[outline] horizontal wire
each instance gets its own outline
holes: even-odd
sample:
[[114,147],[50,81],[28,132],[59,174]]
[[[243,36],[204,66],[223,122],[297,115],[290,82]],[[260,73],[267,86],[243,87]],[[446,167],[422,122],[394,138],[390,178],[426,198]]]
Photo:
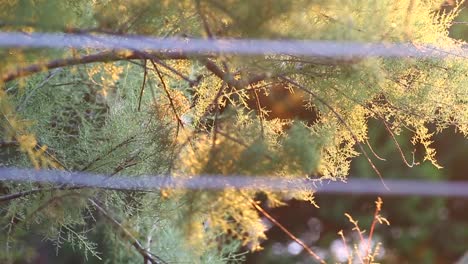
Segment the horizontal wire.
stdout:
[[[0,47],[59,48],[93,48],[97,49],[161,51],[181,52],[191,54],[233,54],[246,55],[285,54],[297,56],[330,57],[396,57],[441,58],[451,56],[464,57],[468,55],[468,49],[445,50],[432,46],[415,46],[409,43],[395,44],[319,41],[281,40],[227,39],[200,39],[162,38],[142,36],[125,36],[49,33],[34,33],[28,34],[17,32],[0,32]],[[437,182],[398,180],[391,179],[385,180],[390,190],[386,190],[380,180],[362,179],[350,179],[346,184],[342,182],[334,182],[324,183],[324,181],[299,179],[292,180],[269,177],[235,176],[212,176],[174,177],[160,175],[152,176],[114,177],[76,172],[52,171],[42,171],[12,168],[0,168],[0,181],[31,182],[61,184],[69,186],[80,186],[111,189],[146,191],[168,188],[193,189],[213,189],[236,188],[244,189],[281,191],[310,189],[322,193],[351,193],[358,194],[438,196],[455,197],[468,197],[468,182]]]
[[220,190],[228,188],[251,190],[288,191],[309,190],[319,193],[334,194],[374,195],[389,196],[416,196],[439,197],[455,197],[468,198],[468,181],[448,182],[423,181],[419,180],[405,180],[389,179],[385,180],[388,190],[384,187],[379,179],[348,179],[346,183],[337,181],[301,179],[287,179],[276,177],[269,177],[233,175],[203,175],[187,177],[174,177],[163,175],[123,176],[114,176],[76,172],[71,172],[55,170],[45,170],[23,169],[11,167],[0,168],[0,181],[7,181],[21,183],[47,183],[70,187],[84,187],[117,190],[146,191],[152,191],[164,189],[209,190]]
[[370,43],[300,40],[277,40],[255,39],[202,39],[170,37],[166,38],[132,35],[79,34],[59,33],[46,33],[0,32],[0,47],[13,48],[73,48],[82,49],[86,48],[101,49],[145,51],[175,51],[193,55],[208,54],[266,55],[283,54],[294,56],[324,57],[328,58],[337,57],[353,58],[358,57],[405,57],[428,58],[445,58],[450,56],[467,58],[468,52],[467,47],[454,48],[449,50],[431,45],[416,46],[410,43]]

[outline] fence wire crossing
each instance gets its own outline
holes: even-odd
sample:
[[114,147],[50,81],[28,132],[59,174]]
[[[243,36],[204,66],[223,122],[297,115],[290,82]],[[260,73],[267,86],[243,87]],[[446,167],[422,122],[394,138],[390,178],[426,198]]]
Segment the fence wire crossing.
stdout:
[[468,182],[444,182],[386,179],[385,183],[389,187],[388,191],[379,179],[356,179],[352,177],[346,182],[331,182],[324,180],[296,179],[287,179],[271,177],[260,177],[236,175],[204,175],[188,177],[175,177],[163,175],[115,176],[77,172],[71,172],[55,170],[44,170],[24,169],[4,167],[0,169],[0,181],[6,181],[18,183],[43,183],[52,184],[66,188],[94,188],[116,190],[141,191],[145,192],[165,189],[206,190],[220,190],[228,188],[252,190],[288,191],[311,190],[318,193],[335,194],[375,195],[388,196],[416,196],[439,197],[453,197],[468,198]]
[[245,55],[249,56],[258,55],[282,55],[329,58],[331,57],[352,58],[375,57],[384,57],[388,58],[395,57],[436,58],[457,57],[468,58],[468,47],[447,49],[431,45],[415,45],[411,43],[371,43],[301,40],[272,40],[250,39],[203,39],[170,37],[166,38],[132,35],[78,34],[56,33],[42,33],[0,32],[0,47],[9,48],[70,48],[83,49],[87,48],[98,49],[125,50],[163,52],[167,51],[176,52],[192,55],[207,55],[224,54]]

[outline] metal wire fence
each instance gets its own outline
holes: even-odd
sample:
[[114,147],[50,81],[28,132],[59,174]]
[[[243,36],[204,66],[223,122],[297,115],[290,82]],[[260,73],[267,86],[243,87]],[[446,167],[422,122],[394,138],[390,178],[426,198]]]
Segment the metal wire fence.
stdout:
[[[194,55],[211,55],[222,54],[245,55],[291,55],[289,56],[348,58],[362,57],[407,58],[444,58],[449,57],[468,58],[468,47],[448,49],[428,45],[419,46],[408,43],[393,44],[321,41],[287,40],[230,39],[157,38],[145,36],[129,36],[94,34],[38,33],[0,32],[0,47],[9,48],[90,48],[95,49],[149,51],[156,52],[179,52]],[[60,187],[99,188],[121,190],[152,191],[167,188],[196,189],[215,189],[232,188],[280,191],[309,189],[321,193],[348,193],[364,195],[380,195],[407,196],[411,195],[457,197],[468,198],[468,182],[441,182],[386,179],[387,190],[380,180],[350,178],[347,182],[330,182],[322,180],[311,180],[297,179],[289,180],[270,177],[257,177],[237,175],[205,175],[189,177],[173,177],[164,175],[128,176],[113,176],[74,172],[12,168],[0,168],[0,181],[46,183],[55,184]]]
[[197,55],[202,54],[225,54],[248,55],[284,55],[318,57],[398,57],[443,58],[452,56],[464,58],[468,58],[468,51],[466,47],[458,49],[454,48],[448,49],[430,45],[415,45],[411,43],[368,43],[325,41],[290,40],[231,39],[205,39],[183,38],[161,38],[135,35],[127,36],[116,35],[86,34],[45,33],[0,32],[0,47],[19,48],[70,48],[85,49],[83,48],[122,50],[151,51],[174,51]]
[[59,188],[95,188],[115,190],[124,190],[148,192],[164,189],[217,190],[228,188],[255,190],[285,191],[310,190],[318,193],[337,194],[344,194],[394,196],[402,196],[453,197],[468,198],[468,182],[443,182],[412,180],[403,180],[389,179],[385,180],[388,190],[383,186],[381,180],[367,179],[356,179],[352,177],[345,182],[321,180],[287,179],[263,176],[221,175],[199,175],[191,177],[174,177],[167,175],[114,176],[77,172],[71,172],[56,170],[42,170],[11,168],[0,168],[0,180],[5,181],[55,184]]

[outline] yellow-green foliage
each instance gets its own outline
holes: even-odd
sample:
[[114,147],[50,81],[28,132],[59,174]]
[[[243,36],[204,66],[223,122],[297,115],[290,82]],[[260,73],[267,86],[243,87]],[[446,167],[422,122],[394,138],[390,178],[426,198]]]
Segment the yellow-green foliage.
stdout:
[[[298,58],[286,54],[249,57],[225,55],[204,57],[193,55],[172,61],[162,56],[155,60],[131,51],[111,51],[99,61],[61,67],[59,73],[35,73],[23,67],[33,64],[44,72],[48,70],[44,65],[53,60],[80,58],[102,52],[94,50],[50,50],[2,49],[0,68],[1,140],[17,143],[20,154],[9,148],[11,155],[3,163],[13,165],[29,164],[37,168],[57,168],[116,175],[170,174],[176,177],[196,177],[205,173],[223,177],[230,175],[253,175],[287,179],[306,179],[310,177],[331,180],[345,180],[353,157],[359,156],[368,136],[368,119],[380,119],[396,136],[405,129],[413,133],[412,143],[423,147],[426,152],[417,154],[437,166],[436,151],[431,144],[433,135],[450,126],[468,137],[468,64],[466,58],[450,55],[446,58]],[[277,0],[259,1],[230,0],[134,1],[111,0],[103,1],[0,1],[0,31],[35,31],[104,33],[186,37],[296,39],[397,43],[410,43],[417,47],[431,46],[460,52],[464,44],[448,38],[448,27],[459,9],[444,14],[437,11],[443,1],[416,0],[296,1]],[[215,262],[229,261],[218,244],[233,238],[252,249],[259,249],[266,229],[252,203],[258,192],[229,189],[221,191],[192,191],[168,190],[147,194],[98,190],[92,191],[74,190],[72,197],[61,197],[72,190],[51,191],[47,196],[36,194],[24,198],[25,202],[11,202],[5,205],[7,213],[1,220],[11,226],[14,221],[31,223],[20,228],[32,228],[39,219],[51,228],[39,231],[60,246],[66,233],[69,240],[83,246],[84,251],[100,256],[86,237],[89,225],[96,213],[86,198],[100,199],[138,240],[147,241],[149,232],[162,234],[148,248],[168,261]],[[254,97],[256,92],[270,94],[270,88],[279,83],[294,93],[301,93],[304,106],[316,112],[316,120],[279,120]],[[275,192],[265,189],[263,202],[276,207],[290,197],[313,201],[313,192],[306,189],[295,192]],[[121,249],[125,243],[114,235],[109,243],[116,246],[114,258],[122,262],[135,261],[135,254]],[[0,183],[1,194],[27,190],[41,186]],[[22,233],[12,228],[2,242],[21,244]],[[255,76],[268,76],[248,85],[246,81]],[[12,254],[7,249],[0,257],[11,261]],[[256,102],[261,109],[251,109],[251,102]],[[31,208],[39,211],[26,218]],[[221,76],[214,71],[215,66],[223,72]],[[232,247],[223,247],[235,252],[235,242]]]

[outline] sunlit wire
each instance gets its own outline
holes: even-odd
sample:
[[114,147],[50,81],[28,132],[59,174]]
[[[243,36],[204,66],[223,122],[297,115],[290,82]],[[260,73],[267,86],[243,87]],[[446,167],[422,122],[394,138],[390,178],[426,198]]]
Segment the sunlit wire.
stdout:
[[468,49],[464,48],[449,50],[430,45],[422,46],[416,46],[410,43],[370,43],[304,40],[272,40],[250,39],[208,39],[178,38],[172,37],[166,38],[132,35],[75,34],[59,33],[44,33],[0,32],[0,47],[13,48],[75,48],[82,49],[86,48],[120,50],[155,51],[176,51],[188,54],[198,55],[203,54],[263,55],[284,54],[295,56],[322,57],[343,57],[347,58],[364,57],[406,57],[429,58],[443,58],[451,56],[467,58],[468,54]]
[[59,186],[96,188],[117,190],[154,191],[163,189],[218,190],[229,188],[252,190],[286,191],[309,190],[320,193],[339,194],[379,195],[398,196],[430,196],[459,197],[468,198],[468,182],[443,182],[412,180],[385,179],[390,190],[386,190],[379,179],[359,179],[351,177],[347,182],[330,182],[325,180],[289,179],[265,176],[261,177],[237,175],[202,175],[190,177],[174,177],[162,175],[122,176],[112,176],[97,174],[51,170],[22,169],[10,167],[0,168],[0,181],[6,181],[20,183],[49,183]]

